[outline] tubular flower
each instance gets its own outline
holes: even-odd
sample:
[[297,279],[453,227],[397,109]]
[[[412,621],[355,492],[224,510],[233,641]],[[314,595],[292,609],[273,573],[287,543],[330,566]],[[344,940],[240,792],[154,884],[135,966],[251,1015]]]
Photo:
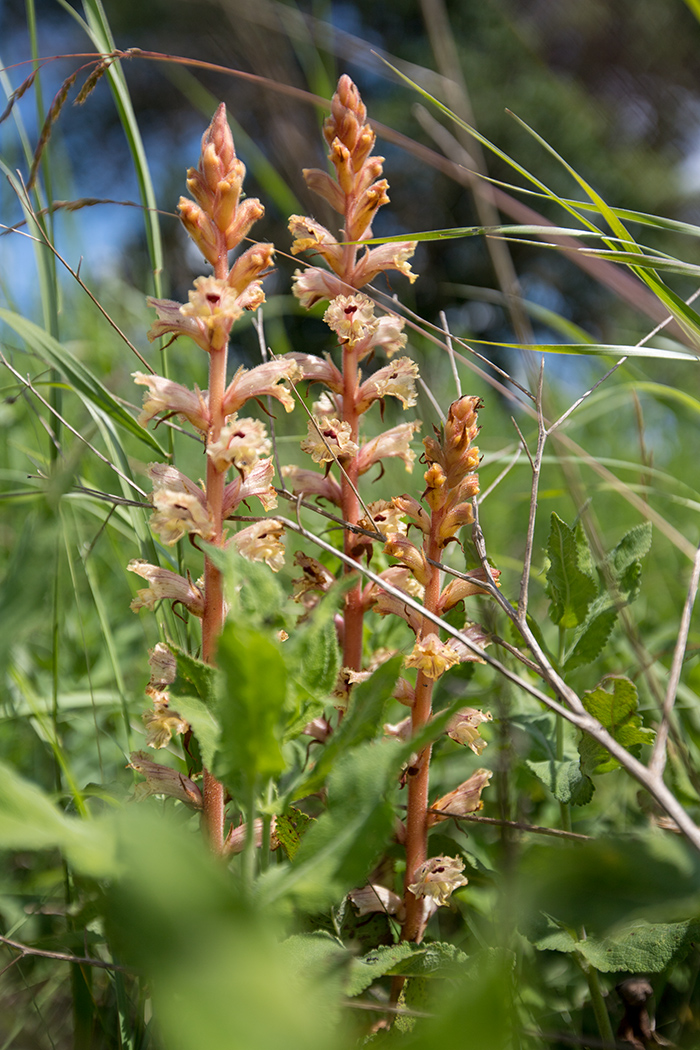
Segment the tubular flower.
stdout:
[[291,254],[297,255],[305,251],[311,251],[322,256],[329,265],[338,275],[342,276],[343,270],[343,248],[329,231],[314,219],[296,215],[289,218],[288,227],[295,239],[291,247]]
[[367,516],[362,517],[358,523],[360,527],[371,530],[375,527],[386,536],[390,534],[406,535],[407,527],[403,520],[403,514],[392,501],[377,500],[367,504],[367,509],[371,518]]
[[409,447],[414,432],[421,428],[421,420],[409,423],[401,424],[384,432],[374,439],[361,446],[358,455],[358,474],[363,475],[376,463],[385,458],[397,457],[403,460],[407,472],[411,472],[416,456],[415,452]]
[[402,921],[404,914],[404,907],[402,899],[395,893],[386,887],[376,884],[370,884],[348,892],[348,898],[357,910],[358,917],[377,912],[392,915],[397,915],[398,920]]
[[429,574],[429,569],[424,553],[406,537],[399,534],[390,534],[384,547],[384,553],[399,560],[403,565],[410,569],[414,577],[422,586],[426,585]]
[[283,524],[275,519],[265,519],[243,529],[233,537],[233,541],[238,551],[242,556],[251,561],[264,561],[275,573],[283,567],[285,550],[282,540],[284,529]]
[[405,660],[405,666],[414,667],[423,672],[426,677],[435,680],[439,678],[451,667],[460,662],[458,654],[451,647],[440,640],[437,634],[432,632],[417,640],[413,650]]
[[249,370],[242,366],[237,371],[225,392],[223,402],[223,411],[226,416],[236,413],[248,399],[271,396],[278,399],[288,413],[294,409],[295,400],[285,381],[296,382],[303,378],[302,371],[293,359],[279,358],[264,363]]
[[209,541],[215,537],[215,527],[206,503],[204,493],[188,478],[175,468],[161,464],[151,464],[148,472],[154,484],[152,499],[155,511],[151,519],[151,525],[167,545],[173,545],[186,534],[196,534]]
[[159,413],[176,414],[186,419],[198,429],[206,432],[210,422],[206,391],[202,393],[197,387],[192,391],[181,385],[161,376],[145,374],[141,372],[135,372],[131,374],[136,384],[145,386],[149,389],[144,395],[143,408],[137,422],[143,427]]
[[167,645],[159,642],[149,653],[149,666],[151,670],[151,679],[149,685],[156,687],[164,688],[175,681],[177,670],[176,658]]
[[145,781],[137,785],[134,792],[134,800],[139,801],[153,795],[160,795],[173,797],[200,811],[203,807],[202,795],[198,786],[188,777],[171,768],[161,765],[150,760],[146,752],[139,751],[131,753],[128,767],[145,777]]
[[146,739],[146,744],[154,749],[160,749],[168,745],[173,735],[181,735],[188,731],[190,727],[188,722],[181,717],[177,712],[170,711],[166,703],[159,703],[151,710],[144,712],[142,717],[147,730]]
[[269,510],[277,506],[277,494],[272,484],[274,469],[272,459],[266,459],[258,462],[248,473],[244,478],[239,477],[226,486],[224,491],[222,513],[224,517],[230,515],[241,502],[253,496],[259,499],[265,510]]
[[[428,825],[430,826],[448,819],[452,816],[459,818],[483,809],[482,792],[487,786],[493,774],[490,770],[479,769],[466,781],[454,790],[441,797],[434,802],[428,815]],[[434,811],[450,811],[447,813],[439,813]]]
[[314,416],[308,422],[307,438],[303,439],[300,446],[302,450],[308,453],[316,463],[331,463],[342,457],[354,455],[358,452],[358,445],[351,438],[351,425],[336,418],[329,418]]
[[304,308],[309,309],[318,302],[327,299],[333,299],[347,291],[351,286],[332,273],[317,267],[310,267],[303,271],[297,270],[293,275],[293,294]]
[[392,364],[380,369],[372,376],[362,383],[358,392],[357,411],[363,414],[375,400],[382,399],[390,395],[401,401],[404,409],[416,405],[417,397],[414,380],[418,375],[418,367],[416,363],[405,357],[399,359]]
[[282,476],[291,483],[293,494],[299,496],[315,496],[329,501],[337,506],[341,506],[342,502],[341,486],[337,480],[329,474],[325,476],[315,471],[305,469],[292,465],[282,466]]
[[374,315],[374,303],[366,296],[357,294],[348,296],[342,295],[333,299],[325,313],[323,320],[336,334],[341,345],[353,346],[363,340],[371,338],[378,328],[379,321]]
[[460,744],[469,747],[476,755],[480,755],[488,743],[479,736],[479,726],[484,722],[493,720],[491,713],[471,708],[464,708],[451,718],[446,728],[446,733],[451,739]]
[[272,444],[269,438],[264,423],[248,417],[239,418],[235,412],[220,431],[218,440],[207,445],[206,453],[210,457],[218,471],[222,473],[234,465],[240,472],[244,479],[261,459],[269,455],[272,450]]
[[310,592],[314,592],[318,596],[326,593],[336,581],[335,576],[316,559],[307,555],[301,551],[295,551],[294,563],[302,569],[302,576],[292,580],[293,588],[293,601],[307,605],[306,598]]
[[415,882],[407,887],[416,897],[427,897],[434,898],[438,905],[446,905],[452,893],[458,888],[468,884],[468,880],[461,874],[464,868],[464,861],[460,858],[455,857],[438,856],[429,859],[419,866],[414,873]]
[[[246,305],[239,302],[240,297],[225,281],[211,276],[195,278],[194,288],[189,291],[188,296],[189,302],[181,307],[181,312],[184,317],[193,319],[206,336],[207,344],[204,349],[219,350],[226,344],[233,323],[241,316]],[[261,290],[256,306],[265,300]]]
[[331,360],[330,355],[326,354],[321,358],[308,354],[297,352],[293,352],[285,355],[285,360],[293,360],[298,366],[301,371],[301,378],[310,383],[321,382],[335,393],[342,393],[343,387],[343,377],[341,372]]
[[[477,580],[486,581],[487,577],[483,567],[471,571],[468,579],[453,579],[443,590],[440,596],[437,611],[438,615],[442,615],[465,598],[478,594],[485,594],[490,593],[478,584]],[[490,569],[497,584],[501,573],[499,569]]]
[[390,360],[394,353],[404,350],[408,338],[403,334],[404,320],[395,314],[387,313],[380,318],[377,329],[373,336],[370,349],[382,349]]
[[180,603],[196,616],[202,618],[204,606],[204,598],[199,588],[183,577],[169,570],[152,565],[141,559],[134,559],[129,562],[127,569],[147,580],[150,586],[146,589],[139,590],[136,597],[131,601],[131,608],[135,612],[142,608],[153,609],[160,600],[168,600],[175,604]]

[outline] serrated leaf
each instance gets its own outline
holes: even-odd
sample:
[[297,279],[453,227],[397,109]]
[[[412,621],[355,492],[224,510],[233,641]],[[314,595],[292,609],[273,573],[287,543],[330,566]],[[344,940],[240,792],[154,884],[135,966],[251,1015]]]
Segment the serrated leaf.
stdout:
[[396,962],[386,973],[393,975],[416,976],[428,976],[437,977],[455,973],[456,968],[467,962],[468,956],[451,943],[433,942],[422,946],[411,954]]
[[283,771],[284,761],[280,746],[281,728],[287,689],[287,671],[279,649],[262,631],[228,621],[220,636],[217,648],[217,660],[221,672],[219,701],[217,707],[221,725],[220,747],[213,772],[237,791],[244,785],[251,786]]
[[206,704],[198,697],[180,695],[174,699],[174,704],[179,714],[189,722],[196,737],[204,764],[208,769],[212,769],[220,733],[220,726],[211,705]]
[[275,824],[275,835],[289,859],[294,860],[304,835],[314,821],[312,817],[300,810],[290,807],[286,812],[277,816]]
[[632,528],[620,541],[606,559],[606,563],[617,580],[621,581],[630,567],[639,562],[650,550],[652,537],[652,526],[649,521]]
[[355,996],[360,994],[368,988],[377,979],[384,976],[396,965],[413,955],[417,948],[414,944],[405,942],[390,946],[379,946],[360,959],[354,959],[351,965],[349,982],[347,992],[348,996]]
[[[637,714],[638,696],[635,685],[628,678],[611,676],[603,681],[614,686],[611,694],[601,684],[594,690],[583,694],[582,701],[585,707],[622,746],[634,753],[641,745],[653,742],[654,736],[653,730],[643,727],[641,717]],[[608,772],[618,767],[619,763],[603,746],[588,736],[584,736],[579,745],[582,772],[589,775]]]
[[552,759],[545,761],[526,760],[526,765],[533,773],[552,793],[557,800],[562,803],[581,806],[586,805],[591,801],[594,791],[594,786],[590,778],[581,772],[580,761],[573,759],[565,759],[561,760]]
[[569,654],[566,658],[563,666],[565,671],[570,671],[587,664],[596,659],[603,650],[615,625],[618,613],[616,608],[608,608],[596,615],[590,616],[594,604],[589,608],[589,617]]
[[572,629],[585,622],[588,609],[599,591],[594,577],[589,546],[581,525],[571,528],[553,512],[547,551],[549,563],[547,570],[547,591],[551,600],[549,615],[553,622],[563,628]]
[[695,942],[700,938],[700,923],[696,920],[687,920],[683,922],[666,924],[638,921],[609,937],[601,939],[591,936],[577,946],[581,954],[600,972],[658,973],[670,966],[681,962]]
[[178,679],[188,683],[188,687],[184,690],[181,682],[176,681],[171,688],[171,694],[175,697],[180,696],[180,690],[186,695],[191,695],[193,689],[201,701],[208,706],[212,707],[216,703],[218,670],[213,666],[200,660],[188,653],[172,642],[168,642],[168,647],[176,658]]
[[545,912],[541,912],[518,924],[519,931],[540,951],[559,951],[565,953],[571,953],[577,950],[580,942],[574,938],[564,925]]
[[282,650],[290,676],[304,693],[315,699],[323,699],[331,693],[336,683],[341,664],[341,655],[338,643],[335,621],[335,606],[330,602],[323,601],[319,606],[310,622],[297,629]]

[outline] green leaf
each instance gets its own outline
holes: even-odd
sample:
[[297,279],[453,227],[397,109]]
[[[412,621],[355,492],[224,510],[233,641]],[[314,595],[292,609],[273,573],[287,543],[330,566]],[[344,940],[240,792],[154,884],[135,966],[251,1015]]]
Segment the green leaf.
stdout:
[[285,812],[277,816],[275,824],[275,835],[290,860],[294,860],[304,835],[314,821],[312,817],[298,809],[291,807]]
[[[168,647],[176,657],[178,678],[188,682],[188,687],[184,695],[190,695],[193,687],[197,695],[204,704],[211,707],[216,703],[217,693],[217,683],[219,675],[217,668],[194,657],[172,642],[168,642]],[[179,696],[177,680],[170,689],[173,696]]]
[[354,688],[350,707],[344,718],[325,745],[312,772],[299,784],[294,786],[295,798],[319,790],[340,754],[374,738],[385,719],[384,712],[391,700],[392,694],[402,663],[402,656],[396,656],[387,661],[374,671],[370,678]]
[[221,743],[214,770],[215,775],[229,783],[236,792],[245,784],[250,787],[258,780],[277,775],[284,769],[284,761],[280,746],[281,727],[287,690],[287,674],[285,664],[278,647],[262,632],[241,624],[227,622],[219,639],[217,650],[217,660],[222,674],[218,710],[221,723]]
[[616,582],[622,596],[627,603],[632,602],[638,593],[641,570],[641,560],[648,552],[651,546],[652,532],[651,522],[646,522],[634,528],[627,533],[609,555],[605,559],[604,568],[610,572]]
[[551,603],[549,614],[553,622],[564,628],[574,628],[584,622],[588,609],[598,592],[593,573],[592,559],[585,534],[580,523],[573,529],[568,526],[553,512],[547,550],[549,563],[547,571],[547,590]]
[[308,912],[317,913],[344,895],[348,890],[365,882],[368,872],[386,847],[394,828],[393,796],[396,791],[402,753],[402,747],[394,740],[383,740],[364,744],[342,754],[336,760],[327,788],[328,807],[304,835],[293,865],[271,868],[258,882],[259,903],[265,907],[285,898]]
[[213,767],[220,736],[220,726],[211,706],[196,697],[180,695],[173,699],[173,705],[179,714],[189,722],[196,737],[204,764],[209,770]]
[[375,980],[386,975],[393,967],[412,956],[419,949],[416,945],[404,942],[390,946],[381,946],[371,951],[363,957],[352,961],[350,975],[350,980],[347,991],[348,996],[355,996],[360,994],[368,988]]
[[557,760],[553,758],[546,761],[526,760],[526,764],[531,771],[552,793],[560,803],[583,806],[589,803],[593,797],[594,787],[589,777],[582,773],[579,761],[575,759],[569,759]]
[[[653,730],[643,727],[641,717],[637,714],[638,696],[635,684],[625,677],[610,676],[603,681],[612,684],[612,692],[608,692],[601,684],[595,690],[584,693],[582,699],[584,706],[622,746],[634,754],[638,753],[641,745],[653,742],[654,736]],[[579,744],[582,772],[587,775],[609,772],[619,766],[619,762],[600,744],[588,736],[584,736]]]
[[297,628],[282,649],[290,678],[294,681],[301,693],[314,699],[325,699],[332,691],[336,683],[341,664],[341,656],[334,619],[336,610],[335,606],[331,601],[325,600],[317,607],[311,620]]
[[597,603],[593,602],[589,610],[589,617],[583,626],[580,634],[565,660],[563,666],[565,671],[570,671],[587,664],[596,659],[603,650],[615,625],[618,613],[616,608],[608,608],[597,614],[593,611]]
[[681,962],[700,937],[700,923],[696,920],[687,920],[682,922],[665,924],[640,921],[615,932],[612,936],[602,939],[589,937],[577,946],[580,953],[600,972],[626,971],[633,973],[658,973],[670,966]]
[[0,308],[0,319],[16,332],[39,358],[45,361],[58,371],[77,393],[112,418],[114,422],[135,436],[162,457],[166,457],[166,452],[151,433],[139,425],[136,421],[82,362],[45,330],[31,321],[9,310]]
[[60,849],[79,872],[94,877],[110,877],[116,869],[115,847],[109,823],[100,821],[91,821],[65,815],[39,787],[18,775],[10,766],[0,763],[0,850],[33,850]]

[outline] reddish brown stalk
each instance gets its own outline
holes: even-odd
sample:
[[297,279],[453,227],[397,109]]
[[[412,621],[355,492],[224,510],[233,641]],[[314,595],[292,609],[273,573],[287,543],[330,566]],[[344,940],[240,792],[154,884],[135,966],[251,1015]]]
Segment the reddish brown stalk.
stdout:
[[[362,664],[363,609],[361,601],[361,581],[358,577],[358,582],[346,595],[343,649],[343,666],[360,671]],[[351,439],[358,443],[359,418],[356,408],[356,398],[359,376],[357,352],[347,348],[344,352],[343,369],[344,390],[343,399],[343,419],[351,426]],[[356,525],[360,519],[360,505],[357,493],[357,485],[359,478],[357,457],[353,456],[344,464],[345,470],[341,478],[342,516],[349,525]],[[357,535],[347,529],[344,534],[344,552],[351,557],[356,557]]]
[[[404,899],[406,914],[401,935],[403,941],[420,942],[425,928],[423,905],[423,900],[415,896],[407,887],[415,881],[416,869],[427,860],[429,770],[432,749],[430,745],[421,751],[413,768],[409,774],[406,822],[406,868],[404,886]],[[420,669],[416,678],[415,695],[411,718],[412,736],[416,735],[427,725],[432,715],[432,698],[434,681]],[[424,607],[433,614],[437,609],[440,592],[441,572],[428,561],[429,573],[424,596]],[[435,511],[431,517],[431,529],[425,545],[425,553],[428,559],[439,561],[441,552],[438,537],[444,511]],[[436,631],[434,625],[429,620],[423,620],[418,638],[423,639],[426,634]]]
[[[202,660],[214,664],[218,638],[222,628],[224,615],[224,603],[222,574],[206,556],[204,569],[205,589],[205,600],[202,624]],[[203,821],[206,835],[213,852],[220,856],[224,849],[224,787],[205,767],[203,771]],[[225,418],[223,409],[227,364],[227,342],[222,348],[211,350],[209,356],[209,404],[211,424],[207,439],[211,442],[218,440]],[[222,542],[223,522],[223,496],[226,476],[216,468],[212,460],[208,458],[206,476],[207,503],[215,526],[214,544],[218,545]],[[228,256],[224,237],[220,237],[221,244],[214,274],[219,280],[228,277]]]

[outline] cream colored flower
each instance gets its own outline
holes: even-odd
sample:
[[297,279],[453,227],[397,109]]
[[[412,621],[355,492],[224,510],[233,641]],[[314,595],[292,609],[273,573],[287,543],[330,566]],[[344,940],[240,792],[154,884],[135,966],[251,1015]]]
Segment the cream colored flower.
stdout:
[[415,281],[418,275],[412,272],[411,267],[408,261],[414,253],[418,242],[391,242],[376,247],[366,252],[353,271],[352,282],[355,287],[361,287],[370,282],[380,273],[387,270],[396,270],[408,277],[411,284]]
[[423,672],[427,678],[436,680],[450,668],[460,662],[457,653],[449,646],[442,642],[436,633],[430,633],[417,641],[412,652],[405,660],[405,666],[414,667]]
[[366,296],[358,293],[353,295],[341,295],[334,299],[330,304],[324,315],[324,321],[337,336],[340,343],[352,346],[364,339],[371,338],[378,328],[379,321],[374,315],[374,303]]
[[484,722],[492,720],[492,713],[470,708],[464,708],[451,718],[446,728],[447,735],[457,743],[467,746],[477,755],[481,755],[488,743],[479,736],[479,726]]
[[159,704],[152,709],[144,713],[142,717],[147,730],[146,744],[154,749],[160,749],[168,745],[173,735],[181,735],[189,730],[189,723],[176,712],[171,711],[166,704]]
[[174,797],[198,810],[202,810],[203,804],[201,790],[190,778],[174,769],[161,765],[150,760],[146,752],[138,751],[131,754],[128,766],[146,778],[144,782],[139,783],[135,789],[134,800],[142,800],[152,795],[160,795]]
[[459,818],[478,811],[483,808],[481,793],[487,786],[493,774],[490,770],[479,769],[463,783],[459,787],[436,800],[431,807],[431,811],[447,811],[446,813],[428,812],[428,827],[447,819],[451,816]]
[[305,251],[312,251],[322,256],[336,273],[341,274],[343,269],[343,247],[339,245],[336,238],[323,226],[315,220],[304,216],[294,215],[289,218],[288,227],[295,239],[291,248],[292,255],[297,255]]
[[294,495],[307,497],[314,496],[325,499],[339,507],[342,502],[342,495],[340,483],[330,473],[326,476],[316,471],[304,469],[293,465],[282,466],[282,475],[291,484],[291,488]]
[[239,553],[250,561],[264,561],[275,572],[279,571],[284,563],[285,548],[282,540],[284,529],[283,524],[275,519],[266,519],[255,523],[240,531],[233,537],[233,541]]
[[402,899],[395,893],[386,887],[378,884],[369,884],[360,888],[350,891],[347,896],[357,910],[358,917],[373,913],[382,913],[390,915],[396,915],[400,922],[404,915],[404,907]]
[[218,440],[208,445],[206,451],[218,471],[222,473],[234,465],[245,478],[249,472],[263,458],[270,455],[272,447],[265,425],[260,421],[247,417],[239,417],[234,413],[221,430]]
[[427,897],[434,898],[439,905],[446,905],[452,893],[458,888],[468,884],[468,880],[461,874],[464,868],[464,862],[461,858],[455,857],[438,856],[429,859],[419,866],[414,875],[416,881],[407,888],[417,897]]
[[209,425],[209,412],[206,392],[202,393],[197,387],[192,391],[179,384],[160,376],[134,372],[132,376],[136,384],[148,387],[143,400],[143,408],[138,420],[139,424],[145,427],[150,420],[161,413],[176,414],[186,419],[201,431],[206,431]]
[[309,309],[318,302],[327,299],[333,299],[347,290],[348,285],[334,274],[318,267],[310,267],[303,271],[297,269],[293,276],[293,293],[304,308]]
[[395,397],[402,402],[404,409],[416,405],[417,397],[414,379],[418,376],[418,365],[406,357],[398,359],[390,365],[380,369],[361,385],[358,393],[357,410],[362,414],[374,401],[390,396]]
[[415,452],[409,447],[413,435],[422,425],[420,421],[409,423],[401,424],[382,433],[376,438],[362,445],[358,454],[358,470],[360,475],[364,474],[376,463],[385,458],[397,457],[403,459],[407,472],[411,472],[416,456]]
[[351,425],[336,418],[329,418],[313,416],[308,422],[307,431],[307,437],[301,441],[301,449],[309,454],[316,463],[334,462],[337,458],[357,454],[358,446],[351,438]]
[[161,464],[152,464],[148,472],[154,484],[152,499],[155,511],[151,518],[151,525],[167,545],[172,545],[187,534],[197,534],[207,541],[215,537],[215,527],[206,503],[204,493],[188,478],[175,468]]
[[182,603],[190,612],[199,617],[203,616],[204,600],[201,590],[183,577],[171,571],[152,565],[141,559],[133,559],[127,566],[128,571],[134,572],[149,582],[150,587],[138,591],[137,596],[131,601],[131,609],[136,612],[141,608],[153,609],[160,600],[170,600],[173,604]]
[[225,415],[229,416],[237,412],[248,399],[272,396],[279,400],[287,412],[292,412],[296,401],[289,388],[285,385],[285,381],[296,382],[303,378],[302,371],[293,359],[280,357],[257,366],[249,370],[242,366],[237,371],[224,394],[223,409]]
[[241,502],[253,496],[259,499],[266,511],[275,508],[277,504],[277,494],[272,484],[274,476],[274,467],[272,459],[266,459],[260,461],[250,469],[245,477],[237,477],[225,487],[223,499],[222,512],[224,518],[232,514]]
[[149,658],[148,662],[151,669],[151,679],[149,684],[155,687],[159,686],[163,688],[175,681],[177,670],[177,663],[176,658],[168,646],[159,642],[149,653]]

